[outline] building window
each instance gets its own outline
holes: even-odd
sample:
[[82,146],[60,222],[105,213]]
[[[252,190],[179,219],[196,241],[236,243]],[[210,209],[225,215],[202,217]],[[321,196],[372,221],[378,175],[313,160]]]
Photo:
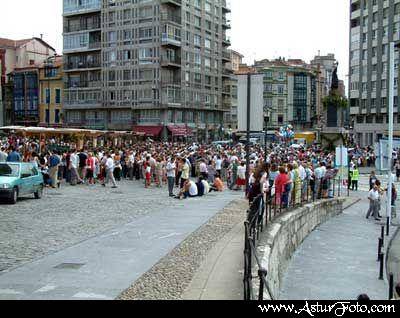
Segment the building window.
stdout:
[[49,111],[50,110],[46,109],[45,114],[45,122],[48,123],[49,123]]
[[46,104],[50,104],[51,96],[51,92],[49,88],[46,88],[45,92],[45,96]]
[[57,125],[60,121],[60,115],[59,117],[60,113],[60,110],[56,109],[55,112],[55,123],[57,123]]
[[61,102],[61,89],[55,89],[55,102],[56,104],[60,104]]

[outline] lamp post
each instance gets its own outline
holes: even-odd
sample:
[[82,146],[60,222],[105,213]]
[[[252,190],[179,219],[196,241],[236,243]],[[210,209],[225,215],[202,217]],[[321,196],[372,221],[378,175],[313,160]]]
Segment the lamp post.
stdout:
[[393,151],[393,139],[394,113],[393,115],[394,107],[394,81],[395,65],[394,61],[395,55],[395,51],[400,49],[400,42],[396,43],[392,42],[389,45],[389,68],[390,72],[389,77],[389,90],[388,94],[389,104],[389,108],[388,112],[389,116],[389,122],[388,159],[388,179],[387,202],[387,212],[388,228],[391,223],[392,195],[393,183],[392,167]]
[[267,119],[269,119],[265,121],[265,134],[264,139],[265,137],[264,154],[264,159],[265,163],[267,163],[267,159],[268,141],[268,123],[270,119],[269,113],[270,114],[272,110],[273,109],[269,106],[265,106],[266,113],[267,115]]

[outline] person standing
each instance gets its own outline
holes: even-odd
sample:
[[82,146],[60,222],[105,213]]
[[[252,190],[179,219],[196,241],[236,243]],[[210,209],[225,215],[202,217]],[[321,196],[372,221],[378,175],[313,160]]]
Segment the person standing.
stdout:
[[71,185],[76,185],[78,181],[78,183],[82,183],[83,181],[80,177],[78,172],[79,162],[79,158],[76,153],[76,150],[73,150],[70,156],[70,161],[71,179]]
[[355,167],[352,173],[351,182],[352,180],[352,191],[358,191],[359,172],[358,167]]
[[15,147],[11,147],[10,150],[10,152],[7,158],[7,162],[21,162],[21,157],[19,153],[18,152]]
[[367,213],[366,217],[368,220],[371,214],[372,214],[376,221],[380,221],[379,217],[378,219],[379,213],[379,200],[380,196],[378,188],[379,187],[375,184],[373,188],[369,193],[368,195],[368,199],[370,203],[368,212]]
[[181,190],[183,188],[186,181],[189,180],[189,175],[190,169],[189,164],[188,164],[186,159],[184,158],[181,159],[182,169],[182,173],[181,177],[180,186]]
[[55,189],[58,184],[58,171],[61,161],[57,153],[51,153],[49,159],[49,174],[51,181],[51,187]]
[[200,175],[202,176],[203,180],[208,180],[208,172],[206,163],[204,159],[201,159],[201,162],[199,166]]
[[7,154],[5,151],[5,148],[3,147],[1,147],[0,152],[0,162],[6,162],[7,160],[8,155]]
[[116,182],[114,176],[114,166],[115,168],[114,160],[110,154],[108,153],[104,156],[107,158],[105,164],[105,171],[106,175],[104,183],[102,185],[103,187],[107,187],[106,186],[109,182],[111,180],[113,186],[111,187],[113,188],[117,188]]
[[79,176],[81,180],[80,183],[84,183],[84,181],[86,177],[86,164],[88,156],[87,155],[84,149],[82,149],[80,153],[77,155],[79,159],[78,172]]
[[223,162],[220,155],[218,155],[216,160],[215,163],[216,175],[222,176],[222,164]]
[[167,174],[168,184],[169,196],[172,197],[174,196],[173,191],[175,182],[176,166],[174,158],[169,158],[166,168]]

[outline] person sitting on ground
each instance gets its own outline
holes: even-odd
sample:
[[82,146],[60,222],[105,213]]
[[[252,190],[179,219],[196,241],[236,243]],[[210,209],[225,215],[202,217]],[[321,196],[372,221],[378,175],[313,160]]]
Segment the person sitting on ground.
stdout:
[[197,186],[195,182],[189,179],[188,179],[184,182],[183,187],[177,197],[179,199],[185,198],[184,199],[197,197],[199,193],[198,190]]
[[204,196],[205,189],[204,185],[202,181],[203,181],[203,177],[201,176],[200,176],[197,183],[196,184],[198,191],[198,196],[200,197]]
[[210,189],[210,192],[214,191],[217,192],[223,192],[224,190],[224,185],[219,174],[218,173],[215,177],[214,182]]
[[207,180],[204,180],[203,178],[202,183],[204,187],[204,195],[205,195],[209,194],[211,189],[210,185]]

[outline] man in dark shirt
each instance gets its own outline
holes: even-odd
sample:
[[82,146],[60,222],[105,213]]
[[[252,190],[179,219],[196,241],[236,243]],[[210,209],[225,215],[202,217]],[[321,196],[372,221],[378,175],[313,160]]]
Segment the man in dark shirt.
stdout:
[[86,174],[86,165],[88,157],[83,148],[79,154],[78,153],[79,161],[79,167],[78,172],[82,180],[85,180]]
[[58,185],[58,169],[61,162],[59,157],[57,153],[52,153],[54,154],[50,154],[49,161],[49,173],[52,184],[51,183],[52,188],[56,188],[56,185]]

